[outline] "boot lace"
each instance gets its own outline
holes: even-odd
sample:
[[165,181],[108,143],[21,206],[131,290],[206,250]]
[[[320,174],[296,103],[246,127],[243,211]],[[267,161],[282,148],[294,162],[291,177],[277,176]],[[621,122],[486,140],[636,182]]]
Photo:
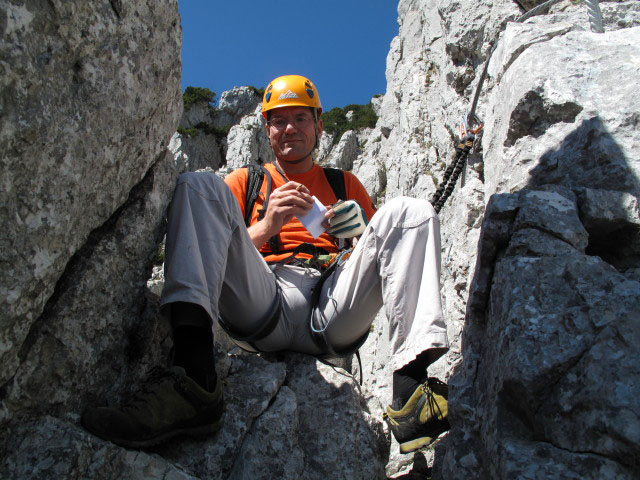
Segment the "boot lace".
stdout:
[[422,385],[423,392],[425,393],[429,414],[432,418],[437,419],[444,419],[444,415],[441,409],[436,400],[435,393],[431,387],[435,385],[446,387],[446,384],[435,378],[431,377]]

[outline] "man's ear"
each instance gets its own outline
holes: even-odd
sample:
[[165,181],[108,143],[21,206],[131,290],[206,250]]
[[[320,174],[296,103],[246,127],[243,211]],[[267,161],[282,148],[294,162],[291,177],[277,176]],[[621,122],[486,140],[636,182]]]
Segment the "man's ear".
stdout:
[[323,123],[322,118],[319,118],[317,121],[317,135],[320,137],[322,133],[323,129]]

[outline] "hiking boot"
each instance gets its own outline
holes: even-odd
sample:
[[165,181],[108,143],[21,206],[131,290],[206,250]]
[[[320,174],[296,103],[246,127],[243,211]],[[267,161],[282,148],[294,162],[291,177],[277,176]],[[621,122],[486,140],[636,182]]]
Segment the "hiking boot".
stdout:
[[150,447],[166,441],[175,436],[183,434],[200,436],[216,432],[221,426],[223,410],[223,400],[222,385],[219,378],[212,393],[205,390],[185,374],[184,368],[176,367],[165,369],[156,366],[143,382],[139,391],[133,394],[131,398],[119,408],[109,407],[97,407],[88,409],[82,416],[82,425],[92,434],[121,446],[132,448]]
[[418,387],[403,407],[397,411],[388,406],[383,416],[400,446],[400,452],[406,454],[431,444],[440,434],[449,429],[448,414],[448,390],[447,385],[434,378],[429,378],[428,381]]

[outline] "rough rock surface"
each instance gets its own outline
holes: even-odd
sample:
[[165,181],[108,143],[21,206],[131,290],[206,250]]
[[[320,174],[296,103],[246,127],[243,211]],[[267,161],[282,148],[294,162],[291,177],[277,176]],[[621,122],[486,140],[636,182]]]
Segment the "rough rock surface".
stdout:
[[329,166],[346,170],[351,170],[353,167],[353,162],[358,156],[360,152],[358,141],[358,136],[355,131],[349,130],[343,134],[338,143],[331,150],[330,154],[324,158],[323,163]]
[[242,118],[240,123],[232,126],[227,137],[226,172],[231,171],[252,162],[255,163],[260,159],[264,162],[272,162],[274,158],[266,133],[264,120],[261,113],[261,107],[257,106],[253,113]]
[[207,133],[202,131],[198,131],[195,136],[183,135],[177,132],[173,135],[168,146],[169,149],[180,163],[184,164],[184,171],[194,171],[202,169],[209,168],[216,170],[222,166],[225,162],[224,149],[226,145],[226,139],[221,139],[216,135]]
[[27,2],[7,0],[3,2],[1,53],[2,116],[0,120],[0,149],[2,153],[0,212],[3,224],[0,246],[3,275],[0,281],[0,308],[3,313],[0,328],[0,384],[4,384],[16,373],[25,340],[35,325],[70,259],[88,239],[91,232],[102,225],[126,200],[132,188],[141,181],[151,166],[163,153],[180,114],[180,25],[175,1],[99,2],[70,1]]
[[216,125],[221,126],[235,125],[240,122],[242,118],[255,112],[257,106],[261,103],[261,99],[255,88],[249,87],[236,87],[231,90],[223,92],[218,103],[214,120]]
[[[599,222],[609,222],[609,216],[591,217],[593,223],[582,224],[579,212],[590,208],[588,199],[607,197],[610,203],[616,203],[620,193],[601,190],[579,197],[566,187],[552,184],[539,190],[522,190],[517,193],[494,195],[487,206],[479,248],[479,259],[469,302],[463,369],[453,379],[456,429],[451,430],[446,470],[460,478],[511,478],[519,472],[526,472],[526,478],[632,478],[640,467],[638,454],[640,397],[637,390],[639,347],[638,329],[634,327],[639,315],[640,278],[623,268],[616,269],[590,242],[592,235],[599,235]],[[633,217],[619,216],[615,228],[638,230],[636,212]],[[604,250],[616,245],[624,248],[628,238],[621,236]],[[459,467],[465,456],[468,471]]]
[[[471,295],[467,314],[469,290],[483,279],[490,284],[498,255],[489,247],[480,248],[479,267],[475,267],[478,240],[488,227],[483,225],[485,205],[494,193],[515,192],[551,183],[565,185],[565,202],[542,202],[550,190],[521,196],[524,205],[539,203],[519,216],[519,234],[497,230],[501,241],[498,253],[510,246],[510,255],[579,255],[582,263],[601,258],[618,270],[609,269],[611,285],[621,283],[624,296],[602,300],[619,319],[638,315],[631,301],[638,288],[622,279],[638,280],[637,215],[638,178],[637,99],[628,91],[639,79],[636,36],[640,6],[637,2],[601,2],[606,34],[591,34],[584,5],[559,4],[548,14],[522,24],[508,23],[522,13],[515,2],[432,2],[409,0],[399,2],[399,35],[393,40],[387,62],[387,91],[380,103],[380,118],[353,170],[379,202],[400,194],[429,198],[450,159],[455,125],[468,110],[491,43],[499,37],[477,111],[487,125],[480,146],[472,155],[453,195],[440,214],[442,229],[442,292],[452,349],[429,372],[445,380],[456,370],[460,373],[452,379],[452,431],[447,439],[411,461],[392,452],[386,471],[389,476],[426,474],[425,457],[435,478],[617,478],[634,470],[639,447],[637,418],[639,411],[631,390],[621,391],[617,398],[600,402],[581,418],[559,412],[552,418],[559,423],[553,432],[502,429],[502,410],[491,402],[502,401],[501,387],[516,399],[521,393],[502,372],[528,355],[511,346],[508,352],[514,357],[490,356],[488,343],[505,343],[504,332],[547,342],[542,329],[533,334],[525,327],[510,326],[511,317],[495,318],[496,327],[477,327],[474,321],[479,314],[490,325],[489,293]],[[554,395],[563,392],[561,412],[580,409],[590,381],[603,390],[613,371],[596,380],[599,371],[593,362],[588,361],[559,380],[552,391],[531,390],[546,394],[518,416],[536,424],[540,402],[557,405]],[[364,351],[365,395],[373,412],[389,394],[384,319],[382,315]],[[633,413],[596,428],[601,438],[620,429],[627,432],[606,451],[586,442],[585,434],[571,436],[585,418],[596,426],[598,417],[622,407]],[[577,288],[544,272],[544,263],[526,279],[549,295]],[[583,326],[591,335],[573,329],[589,347],[603,351],[591,327]],[[560,349],[546,352],[544,359],[560,370],[563,354]],[[638,383],[635,367],[620,373],[620,383]],[[564,427],[563,443],[531,442],[536,436],[548,441]],[[510,275],[519,275],[514,267],[503,275],[504,288],[511,292]],[[492,302],[502,302],[500,287],[490,288]],[[512,376],[535,374],[524,367],[513,367]],[[562,339],[568,350],[575,341],[568,332]],[[532,319],[539,318],[531,307],[520,314]],[[626,354],[637,360],[636,347],[630,346]],[[615,362],[617,353],[609,352],[606,362]],[[555,304],[562,319],[566,307]],[[608,267],[596,262],[603,273]],[[527,3],[529,9],[542,1]]]
[[180,122],[179,127],[184,128],[193,128],[199,125],[204,124],[204,125],[213,124],[214,120],[216,117],[216,112],[213,106],[206,100],[198,99],[189,105],[185,105]]

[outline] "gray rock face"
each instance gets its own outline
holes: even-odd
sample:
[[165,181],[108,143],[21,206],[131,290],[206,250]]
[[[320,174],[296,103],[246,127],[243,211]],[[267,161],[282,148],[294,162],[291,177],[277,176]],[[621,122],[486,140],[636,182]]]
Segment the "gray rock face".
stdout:
[[195,136],[182,135],[176,132],[170,141],[168,148],[182,165],[181,171],[194,171],[206,168],[210,168],[216,170],[222,166],[225,162],[224,153],[224,146],[220,140],[216,135],[198,131]]
[[323,131],[319,141],[319,144],[317,152],[314,158],[317,162],[322,163],[324,162],[326,157],[330,153],[333,146],[334,135]]
[[0,216],[3,220],[3,232],[0,238],[1,264],[4,273],[0,282],[0,308],[3,313],[0,328],[0,360],[3,366],[0,379],[2,385],[15,374],[20,362],[18,353],[44,308],[69,260],[87,240],[91,231],[102,225],[127,198],[129,193],[163,152],[177,121],[181,107],[179,84],[180,58],[180,30],[176,1],[158,2],[149,0],[128,3],[103,1],[90,4],[82,1],[33,3],[4,0],[1,49],[2,81],[2,117],[0,121],[0,148],[2,152]]
[[[566,285],[557,268],[551,269],[558,277],[545,271],[549,263],[529,261],[529,257],[554,257],[546,262],[566,261],[564,269],[585,264],[575,275],[583,275],[586,289],[592,274],[629,288],[630,297],[601,300],[613,302],[609,314],[618,319],[636,315],[630,299],[636,290],[628,282],[638,280],[637,228],[638,166],[636,120],[638,108],[635,96],[629,92],[638,77],[636,27],[640,5],[636,2],[601,2],[606,34],[591,34],[584,5],[558,4],[548,14],[523,24],[507,23],[521,14],[515,2],[435,2],[399,1],[399,36],[393,40],[387,61],[387,91],[380,103],[380,117],[353,169],[378,201],[401,194],[429,198],[450,160],[455,125],[468,110],[491,44],[501,32],[477,110],[486,125],[479,151],[471,154],[458,186],[440,214],[442,229],[442,292],[452,349],[430,369],[430,374],[451,380],[452,431],[444,443],[421,453],[433,467],[433,478],[624,478],[633,470],[636,424],[613,419],[594,436],[621,429],[630,433],[607,453],[595,445],[586,446],[583,434],[572,436],[581,423],[563,412],[580,410],[587,377],[604,389],[604,380],[594,380],[600,371],[585,357],[580,369],[567,373],[573,336],[579,335],[581,352],[601,341],[588,321],[561,334],[551,330],[552,307],[542,313],[507,292],[532,289],[539,304],[548,296],[557,318],[571,318],[571,300],[559,300],[565,295],[579,299],[577,280]],[[372,373],[365,386],[371,411],[389,394],[383,329],[364,347]],[[553,394],[563,391],[561,413],[553,413],[564,442],[542,435],[536,426],[553,422],[539,418],[535,409],[546,402],[558,406]],[[513,415],[526,426],[521,429],[503,427],[502,403],[524,396],[534,402]],[[638,413],[632,394],[623,399],[605,400],[585,415],[591,419],[622,406]],[[386,468],[389,476],[414,474],[420,466],[393,454]],[[535,386],[528,376],[548,367],[561,377],[543,377],[546,382],[559,381],[554,387]],[[517,346],[526,341],[539,343],[537,357],[528,349],[520,355]],[[630,367],[618,381],[637,384],[636,370]],[[583,309],[595,317],[605,313],[584,299]],[[524,364],[528,354],[546,367]],[[490,200],[491,218],[485,218],[485,204]],[[551,337],[558,346],[543,352]],[[518,281],[524,267],[534,272]],[[613,350],[604,364],[612,364],[616,356]],[[518,306],[521,319],[508,314]],[[552,444],[531,441],[539,435]],[[600,456],[593,471],[585,467]],[[625,354],[637,359],[633,346]],[[527,9],[543,2],[526,2]],[[502,280],[496,285],[499,265]]]
[[261,107],[256,107],[254,112],[250,115],[243,117],[240,123],[232,126],[227,137],[227,142],[226,173],[252,162],[255,163],[260,158],[265,162],[270,162],[275,159],[268,140],[266,133],[264,120],[261,113]]
[[326,157],[324,161],[327,165],[346,170],[352,170],[354,161],[360,152],[358,141],[358,137],[355,131],[351,130],[344,133],[337,145],[333,147],[330,154]]
[[87,242],[70,261],[43,313],[31,329],[20,350],[21,363],[12,379],[4,385],[3,412],[8,418],[24,415],[53,415],[74,420],[86,405],[108,396],[115,388],[123,392],[152,365],[163,362],[162,353],[166,353],[167,345],[161,339],[168,333],[167,326],[152,316],[143,315],[147,304],[144,294],[151,267],[151,261],[163,233],[163,218],[178,172],[172,156],[167,152],[159,157],[155,165],[132,191],[124,205],[100,228],[92,232]]
[[494,114],[487,120],[485,170],[489,194],[495,191],[511,191],[533,184],[557,183],[639,193],[640,162],[635,152],[640,145],[640,134],[630,126],[637,122],[640,103],[635,97],[633,84],[619,79],[640,78],[640,51],[633,42],[640,36],[639,27],[610,32],[605,35],[569,30],[572,25],[563,23],[547,24],[540,19],[538,24],[509,26],[491,64],[492,74],[500,80],[488,100]]
[[260,100],[254,88],[248,87],[237,87],[221,94],[218,106],[214,107],[204,101],[198,101],[188,106],[184,111],[179,126],[186,129],[195,129],[195,134],[185,135],[177,133],[172,139],[168,148],[185,163],[183,171],[194,171],[207,168],[217,170],[229,163],[228,167],[223,170],[223,175],[234,169],[256,160],[260,157],[267,161],[272,161],[273,157],[269,146],[259,108]]
[[215,121],[216,125],[223,126],[233,125],[239,123],[244,117],[253,113],[262,100],[259,96],[254,88],[248,87],[236,87],[231,90],[223,92],[220,97],[215,117]]
[[179,126],[182,128],[193,128],[201,124],[213,124],[214,120],[216,117],[216,110],[205,100],[197,100],[190,105],[184,108]]
[[7,455],[3,457],[3,464],[0,468],[3,478],[28,478],[33,479],[78,478],[83,475],[87,478],[106,480],[115,479],[149,480],[162,478],[169,480],[193,480],[197,478],[157,456],[138,451],[126,450],[109,443],[102,442],[74,424],[52,417],[46,416],[37,421],[6,426],[6,436],[12,440],[2,446]]
[[[453,421],[459,425],[452,430],[447,453],[447,471],[459,478],[510,478],[517,472],[528,471],[527,478],[632,478],[639,468],[637,454],[640,437],[640,424],[635,413],[640,409],[640,401],[635,386],[640,370],[637,365],[639,346],[636,329],[631,326],[640,313],[637,299],[640,294],[639,278],[617,270],[598,255],[597,247],[588,243],[591,234],[578,220],[578,211],[590,208],[569,190],[559,186],[550,186],[544,190],[523,190],[516,194],[498,194],[493,196],[486,210],[474,283],[469,299],[469,329],[465,332],[466,344],[462,372],[453,378]],[[609,202],[619,200],[619,192],[597,191],[580,198],[608,197]],[[635,219],[617,218],[618,227],[636,225]],[[460,460],[470,454],[477,460],[460,469]],[[597,221],[592,217],[589,228],[598,233]],[[537,210],[551,213],[546,216],[530,215]],[[565,208],[556,209],[559,198]],[[608,214],[599,219],[608,224]]]

